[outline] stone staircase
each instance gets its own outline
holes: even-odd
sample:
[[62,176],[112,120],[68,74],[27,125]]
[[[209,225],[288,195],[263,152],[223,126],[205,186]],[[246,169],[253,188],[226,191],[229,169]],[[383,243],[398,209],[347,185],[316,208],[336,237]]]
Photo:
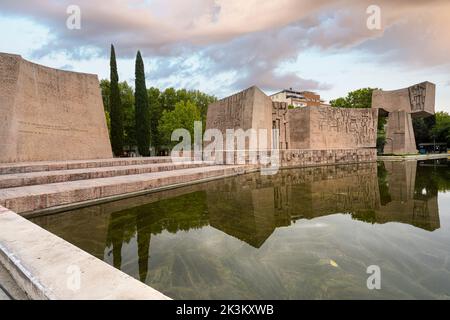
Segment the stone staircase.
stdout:
[[0,205],[23,215],[51,210],[61,210],[72,205],[88,204],[100,201],[107,201],[123,197],[132,196],[165,188],[179,186],[191,183],[246,173],[251,167],[239,165],[216,165],[206,162],[194,162],[187,158],[173,163],[170,157],[150,157],[146,158],[126,158],[80,161],[36,162],[15,164],[0,164]]

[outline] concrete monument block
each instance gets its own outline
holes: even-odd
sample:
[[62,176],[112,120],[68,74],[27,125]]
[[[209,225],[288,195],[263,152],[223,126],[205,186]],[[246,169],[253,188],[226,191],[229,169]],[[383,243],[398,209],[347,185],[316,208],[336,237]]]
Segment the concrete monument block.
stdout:
[[386,144],[384,149],[384,153],[402,154],[407,153],[417,153],[416,146],[412,124],[412,117],[426,117],[435,114],[435,84],[428,82],[424,82],[407,88],[391,91],[374,90],[372,97],[372,108],[378,109],[383,113],[388,113],[388,118],[386,134]]
[[339,149],[375,148],[378,116],[377,110],[367,109],[333,108],[331,107],[307,107],[289,110],[290,148],[295,149],[313,149],[318,150]]
[[[376,148],[376,135],[378,116],[378,110],[370,109],[353,109],[324,107],[320,106],[289,109],[286,103],[280,102],[274,102],[257,87],[253,87],[209,105],[207,119],[207,129],[218,129],[225,135],[227,129],[241,129],[245,130],[252,129],[266,129],[268,133],[269,149],[272,143],[278,143],[279,150],[300,149],[312,149],[316,150]],[[271,137],[271,129],[279,129],[278,136]]]
[[100,91],[98,79],[96,75],[78,73],[58,70],[38,65],[27,61],[16,55],[0,53],[0,163],[11,162],[57,160],[70,160],[112,158],[112,154]]
[[[269,149],[271,142],[272,116],[272,100],[267,96],[258,88],[254,86],[245,90],[211,104],[208,107],[206,129],[216,129],[220,130],[225,138],[227,128],[236,130],[241,129],[245,131],[249,129],[253,129],[257,130],[262,129],[267,129],[267,142]],[[224,140],[223,144],[224,150],[226,145]]]
[[406,111],[397,111],[389,113],[387,122],[386,135],[386,143],[384,147],[384,153],[391,154],[408,154],[417,153],[414,132],[413,128],[412,123],[411,113],[407,113]]

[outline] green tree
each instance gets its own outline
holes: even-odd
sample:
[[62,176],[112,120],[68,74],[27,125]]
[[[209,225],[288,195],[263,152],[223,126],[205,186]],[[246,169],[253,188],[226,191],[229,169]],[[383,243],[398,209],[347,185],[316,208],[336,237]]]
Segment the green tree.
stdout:
[[414,118],[412,119],[413,127],[416,143],[416,144],[432,142],[433,138],[432,129],[435,127],[436,119],[434,115],[426,118]]
[[124,148],[125,146],[129,149],[133,149],[131,148],[136,145],[135,116],[135,98],[133,88],[125,81],[120,83],[119,82],[119,87],[122,106],[123,114],[124,140]]
[[145,74],[144,65],[140,51],[139,50],[136,57],[135,74],[135,106],[136,140],[139,153],[143,156],[149,156],[150,138],[150,117],[148,99],[147,91],[145,81]]
[[372,104],[372,92],[376,89],[372,88],[364,88],[349,92],[346,97],[339,98],[330,101],[331,107],[352,108],[371,108]]
[[179,129],[183,128],[189,131],[193,140],[194,134],[194,121],[201,121],[201,117],[200,112],[198,108],[193,102],[189,101],[181,101],[177,103],[176,102],[174,110],[170,111],[166,110],[163,111],[161,118],[159,122],[158,129],[160,134],[161,142],[167,146],[173,147],[177,142],[171,141],[171,137],[172,133],[175,129]]
[[161,110],[165,110],[170,111],[174,110],[175,106],[176,103],[179,102],[177,95],[177,91],[173,88],[168,88],[163,91],[163,92],[160,97]]
[[109,104],[110,108],[111,128],[111,142],[112,148],[114,155],[118,156],[122,155],[123,151],[123,115],[119,89],[118,82],[119,78],[118,78],[116,58],[115,54],[115,50],[113,45],[111,45],[110,70],[110,91]]
[[198,90],[192,90],[168,88],[161,92],[161,91],[156,88],[150,88],[148,91],[149,104],[151,117],[151,141],[153,148],[154,146],[158,153],[164,145],[167,139],[163,138],[161,133],[159,131],[159,122],[164,111],[173,111],[177,102],[191,102],[196,105],[200,114],[200,117],[203,123],[203,131],[205,129],[206,120],[208,105],[218,100],[216,97],[209,95]]
[[346,99],[346,98],[341,97],[330,101],[330,105],[333,107],[344,108],[351,108],[351,107]]
[[109,102],[110,94],[110,81],[106,79],[102,79],[100,82],[100,86],[102,97],[104,108],[105,112],[111,113],[110,112],[110,106]]
[[147,90],[149,106],[150,118],[151,145],[155,150],[157,154],[160,150],[161,144],[160,137],[158,129],[158,124],[162,114],[161,99],[161,93],[159,89],[154,87],[152,87]]
[[443,142],[447,143],[447,146],[450,146],[450,115],[446,112],[441,112],[443,111],[435,113],[435,117],[436,121],[435,125],[432,129],[431,133],[436,142]]
[[[134,92],[132,87],[128,85],[126,81],[118,83],[120,93],[120,97],[122,108],[123,116],[124,142],[124,146],[128,146],[130,148],[136,145],[135,132],[135,120],[134,97]],[[102,94],[105,112],[107,117],[108,129],[111,134],[110,117],[109,113],[110,107],[109,101],[110,91],[110,81],[106,79],[100,80],[100,85]]]

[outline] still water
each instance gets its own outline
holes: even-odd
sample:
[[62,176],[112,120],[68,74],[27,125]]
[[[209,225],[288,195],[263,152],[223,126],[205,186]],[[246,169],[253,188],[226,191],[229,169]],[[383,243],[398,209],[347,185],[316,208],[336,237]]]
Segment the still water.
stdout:
[[[273,176],[262,176],[257,173],[201,184],[32,219],[37,224],[110,264],[175,299],[361,299],[450,298],[450,161],[444,160],[435,161],[381,162],[377,163],[283,170]],[[367,285],[367,268],[371,265],[379,266],[381,273],[381,290],[368,290]]]

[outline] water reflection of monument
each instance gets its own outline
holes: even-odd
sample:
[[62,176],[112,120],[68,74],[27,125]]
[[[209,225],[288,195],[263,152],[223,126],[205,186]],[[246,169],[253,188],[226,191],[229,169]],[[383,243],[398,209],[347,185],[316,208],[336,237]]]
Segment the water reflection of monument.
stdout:
[[419,192],[415,186],[416,162],[387,162],[378,164],[362,164],[351,166],[339,166],[297,169],[297,170],[283,171],[275,177],[263,177],[258,175],[248,176],[240,183],[235,180],[231,185],[223,184],[207,191],[210,225],[246,242],[255,247],[260,247],[276,228],[290,225],[293,220],[308,219],[339,213],[349,213],[355,219],[372,223],[403,222],[427,230],[432,231],[440,227],[437,200],[437,192],[425,188]]
[[353,219],[371,223],[400,222],[430,231],[437,230],[440,226],[437,198],[439,183],[435,178],[442,176],[442,171],[436,171],[436,167],[427,167],[425,163],[417,168],[417,162],[386,162],[283,170],[274,176],[262,176],[256,173],[147,195],[99,205],[59,215],[37,218],[33,221],[96,256],[131,274],[138,274],[141,280],[145,281],[148,273],[151,249],[151,238],[163,232],[173,233],[211,226],[258,249],[277,228],[287,226],[300,219],[310,219],[339,213],[351,215]]

